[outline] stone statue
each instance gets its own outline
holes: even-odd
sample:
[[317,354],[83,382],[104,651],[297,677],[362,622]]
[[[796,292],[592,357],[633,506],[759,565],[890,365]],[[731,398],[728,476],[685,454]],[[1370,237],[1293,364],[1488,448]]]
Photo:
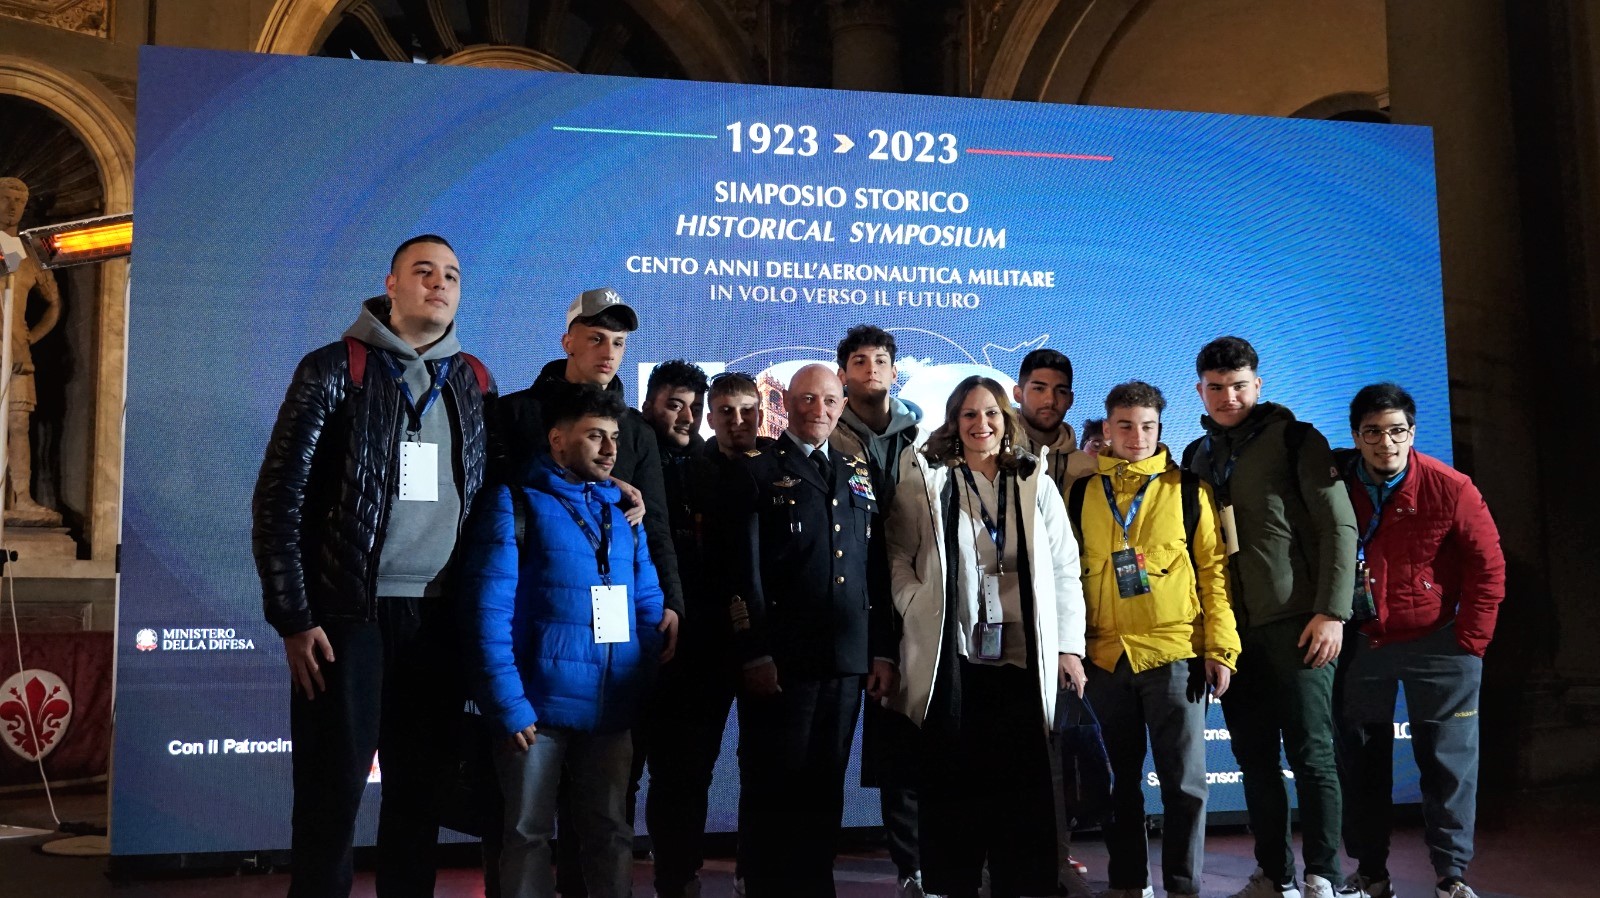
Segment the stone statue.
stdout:
[[[60,295],[54,276],[30,256],[14,274],[11,351],[12,357],[11,378],[8,397],[7,437],[8,441],[6,491],[4,521],[8,526],[59,527],[63,519],[58,512],[38,504],[31,494],[32,459],[30,437],[30,420],[37,403],[31,346],[55,328],[60,312]],[[0,178],[0,230],[16,237],[30,189],[20,178]],[[44,301],[46,309],[31,329],[26,316],[29,297],[35,289]]]

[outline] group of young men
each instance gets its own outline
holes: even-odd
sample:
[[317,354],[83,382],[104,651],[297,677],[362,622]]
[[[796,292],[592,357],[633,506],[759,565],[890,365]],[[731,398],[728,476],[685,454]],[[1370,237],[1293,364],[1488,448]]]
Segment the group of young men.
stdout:
[[[348,895],[356,815],[374,749],[384,763],[377,869],[379,895],[432,894],[443,771],[453,765],[452,723],[469,693],[500,737],[494,755],[504,806],[488,860],[488,894],[554,895],[550,847],[559,815],[569,853],[562,894],[629,895],[633,796],[646,766],[656,895],[698,895],[708,795],[730,708],[739,700],[739,878],[747,896],[831,896],[846,768],[865,693],[863,781],[877,787],[901,895],[920,895],[917,825],[918,727],[878,702],[898,686],[899,641],[881,542],[902,452],[918,441],[921,410],[897,397],[894,337],[873,325],[851,328],[832,364],[803,367],[783,392],[784,432],[762,439],[764,401],[754,377],[671,362],[656,366],[639,412],[624,406],[618,373],[639,313],[609,289],[587,290],[568,308],[562,351],[528,389],[501,397],[481,362],[461,350],[452,324],[461,298],[461,264],[444,238],[423,234],[395,250],[383,296],[367,301],[343,340],[310,353],[295,372],[266,452],[254,499],[254,546],[268,620],[284,638],[292,682],[294,896]],[[1115,775],[1114,810],[1105,827],[1113,898],[1151,896],[1141,782],[1146,745],[1153,751],[1164,807],[1164,888],[1170,897],[1200,893],[1205,816],[1204,707],[1220,698],[1243,779],[1259,869],[1238,896],[1393,896],[1387,868],[1395,687],[1404,682],[1439,898],[1468,898],[1476,783],[1478,678],[1503,591],[1503,558],[1483,499],[1465,476],[1415,450],[1416,407],[1394,384],[1366,387],[1350,404],[1352,450],[1341,453],[1282,406],[1260,400],[1259,359],[1246,341],[1226,336],[1206,345],[1196,363],[1206,433],[1175,461],[1160,440],[1165,397],[1148,383],[1124,383],[1107,396],[1101,452],[1083,451],[1064,417],[1074,404],[1072,363],[1053,349],[1028,354],[1014,388],[1030,444],[1068,504],[1083,556],[1089,704],[1099,713]],[[1280,743],[1295,777],[1304,837],[1304,883],[1296,875]],[[1358,869],[1340,877],[1340,833]]]

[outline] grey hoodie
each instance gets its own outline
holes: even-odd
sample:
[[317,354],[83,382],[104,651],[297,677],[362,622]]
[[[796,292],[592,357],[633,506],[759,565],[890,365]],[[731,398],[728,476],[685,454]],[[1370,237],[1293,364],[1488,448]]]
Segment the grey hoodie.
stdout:
[[[436,596],[445,591],[445,570],[454,551],[462,509],[454,432],[446,397],[441,395],[423,418],[419,441],[438,445],[438,502],[402,501],[397,498],[392,502],[382,540],[377,583],[378,596]],[[357,319],[344,334],[388,353],[401,367],[403,378],[414,400],[424,400],[433,382],[429,363],[455,356],[462,351],[452,324],[443,337],[422,355],[388,329],[385,298],[379,297],[365,302]],[[389,368],[375,354],[370,357],[364,378],[391,377]]]
[[838,425],[829,442],[836,448],[848,455],[862,455],[869,463],[869,469],[877,479],[875,485],[880,506],[886,509],[891,502],[899,474],[899,458],[906,447],[915,444],[918,434],[917,426],[923,417],[921,409],[913,403],[894,397],[890,402],[891,418],[883,433],[874,433],[847,404],[841,415]]

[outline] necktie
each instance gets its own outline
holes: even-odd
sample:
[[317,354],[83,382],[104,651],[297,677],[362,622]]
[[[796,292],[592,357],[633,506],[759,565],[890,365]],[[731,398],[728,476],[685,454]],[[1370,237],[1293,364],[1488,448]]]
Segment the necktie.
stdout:
[[825,451],[819,448],[815,450],[811,453],[811,459],[816,465],[825,483],[832,485],[832,466]]

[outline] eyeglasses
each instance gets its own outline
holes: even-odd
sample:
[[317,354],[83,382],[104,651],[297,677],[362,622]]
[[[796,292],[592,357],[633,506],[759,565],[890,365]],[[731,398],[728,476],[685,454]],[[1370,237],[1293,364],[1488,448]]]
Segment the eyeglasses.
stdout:
[[1385,429],[1369,428],[1361,430],[1359,434],[1363,442],[1370,445],[1375,445],[1381,443],[1386,435],[1395,444],[1405,443],[1410,437],[1412,432],[1412,426],[1397,426]]

